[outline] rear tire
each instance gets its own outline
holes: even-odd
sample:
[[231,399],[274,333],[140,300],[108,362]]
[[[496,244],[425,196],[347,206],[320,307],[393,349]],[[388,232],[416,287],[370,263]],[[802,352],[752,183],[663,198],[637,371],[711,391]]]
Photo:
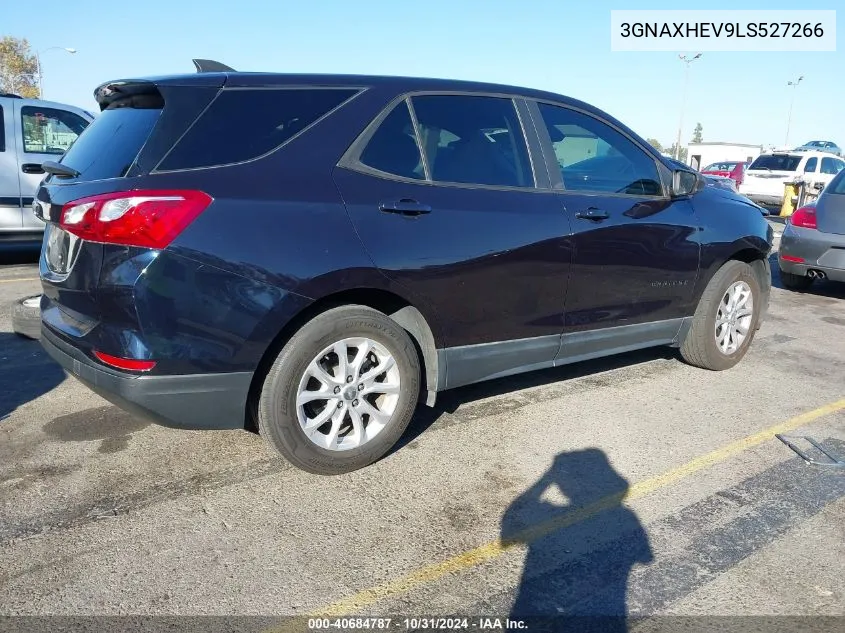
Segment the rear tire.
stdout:
[[13,304],[11,317],[12,321],[13,331],[17,334],[23,337],[35,340],[40,339],[41,327],[41,322],[40,303],[41,295],[37,295],[18,300]]
[[[679,350],[684,360],[691,365],[715,371],[730,369],[744,357],[758,328],[761,306],[764,299],[759,282],[751,266],[740,261],[730,260],[719,269],[708,284],[700,300],[694,315],[692,325]],[[731,309],[732,301],[738,296],[736,308]]]
[[[420,368],[418,355],[410,336],[396,323],[381,312],[364,306],[350,305],[328,310],[305,324],[287,343],[276,358],[263,383],[258,402],[259,433],[275,451],[296,467],[314,474],[335,475],[353,471],[369,465],[381,458],[394,446],[406,429],[416,408],[420,390]],[[340,350],[346,357],[346,367],[341,367]]]
[[805,291],[810,288],[814,280],[807,276],[792,274],[779,269],[780,279],[783,286],[789,290],[799,292]]

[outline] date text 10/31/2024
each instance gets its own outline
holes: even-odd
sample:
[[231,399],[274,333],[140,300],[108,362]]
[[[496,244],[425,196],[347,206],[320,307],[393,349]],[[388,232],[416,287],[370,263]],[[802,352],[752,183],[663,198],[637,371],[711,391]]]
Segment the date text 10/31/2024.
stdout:
[[314,618],[308,620],[308,627],[309,631],[332,630],[348,631],[353,630],[433,630],[450,631],[473,630],[523,630],[529,628],[524,621],[505,618],[490,617],[468,618],[441,618],[437,617],[429,618],[374,618],[352,617],[350,618]]

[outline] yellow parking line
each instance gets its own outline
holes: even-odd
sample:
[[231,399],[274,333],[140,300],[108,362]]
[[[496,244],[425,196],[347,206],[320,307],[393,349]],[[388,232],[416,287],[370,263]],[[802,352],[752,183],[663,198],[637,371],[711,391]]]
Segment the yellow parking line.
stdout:
[[624,498],[628,501],[636,499],[673,484],[697,472],[721,462],[741,452],[773,438],[775,434],[789,432],[829,414],[845,409],[845,398],[797,416],[752,435],[726,445],[667,472],[631,485],[626,493],[608,496],[582,508],[528,528],[507,541],[497,540],[437,563],[428,565],[399,578],[364,590],[322,608],[308,617],[337,617],[347,615],[384,599],[408,592],[418,586],[432,582],[450,573],[471,568],[491,559],[497,558],[510,549],[521,544],[528,544],[550,533],[585,520],[604,510],[614,507]]
[[4,279],[0,280],[0,283],[19,283],[37,281],[41,280],[38,278],[17,278],[13,279]]

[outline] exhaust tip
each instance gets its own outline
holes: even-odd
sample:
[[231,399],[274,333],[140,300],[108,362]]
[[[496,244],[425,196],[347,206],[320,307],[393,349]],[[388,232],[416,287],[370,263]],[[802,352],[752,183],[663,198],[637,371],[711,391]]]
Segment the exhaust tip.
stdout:
[[826,279],[826,272],[812,269],[807,272],[809,278],[822,280]]

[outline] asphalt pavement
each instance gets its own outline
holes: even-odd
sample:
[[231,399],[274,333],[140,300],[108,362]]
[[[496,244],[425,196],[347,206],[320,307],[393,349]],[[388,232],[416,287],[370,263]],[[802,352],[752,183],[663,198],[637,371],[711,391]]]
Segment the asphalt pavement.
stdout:
[[[773,435],[810,436],[845,458],[845,287],[823,282],[802,295],[780,289],[775,268],[771,312],[743,362],[728,372],[709,372],[683,365],[674,349],[658,349],[495,381],[442,394],[436,410],[421,408],[401,446],[378,464],[346,476],[318,477],[293,469],[269,452],[259,437],[245,431],[192,432],[167,429],[133,419],[63,374],[33,342],[13,335],[8,313],[14,299],[39,292],[35,265],[22,262],[0,267],[0,615],[85,615],[388,616],[407,630],[405,617],[465,615],[477,629],[482,615],[507,617],[515,608],[577,616],[626,612],[642,620],[639,629],[685,616],[806,616],[805,624],[821,626],[823,616],[845,616],[845,470],[808,465]],[[774,630],[783,619],[757,622],[760,630]]]

